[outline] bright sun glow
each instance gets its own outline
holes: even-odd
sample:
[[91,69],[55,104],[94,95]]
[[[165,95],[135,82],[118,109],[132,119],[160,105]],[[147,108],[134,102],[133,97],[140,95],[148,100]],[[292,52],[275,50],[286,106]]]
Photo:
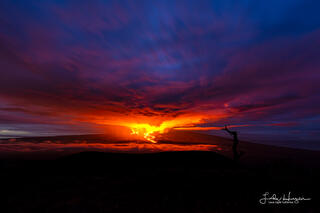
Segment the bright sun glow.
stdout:
[[[130,131],[129,135],[134,136],[152,143],[157,143],[157,138],[162,134],[167,132],[171,129],[180,130],[193,130],[197,130],[195,126],[209,120],[212,122],[222,118],[226,115],[223,113],[216,112],[211,115],[199,114],[195,113],[191,115],[189,114],[185,114],[181,116],[173,118],[171,117],[151,117],[145,116],[139,117],[135,116],[131,116],[120,118],[117,117],[105,119],[105,117],[95,117],[89,121],[99,124],[110,125],[115,125],[125,127],[129,127]],[[210,130],[214,129],[218,129],[218,127],[210,127]],[[203,130],[209,130],[207,126]],[[142,120],[144,122],[138,122]]]
[[135,135],[142,136],[143,134],[144,139],[145,139],[150,142],[154,143],[158,142],[156,140],[156,135],[155,137],[154,133],[164,133],[164,131],[168,128],[164,125],[157,126],[153,126],[148,124],[131,124],[127,126],[129,126],[131,130],[131,135]]
[[151,125],[147,123],[127,123],[122,125],[129,127],[131,130],[131,135],[143,136],[144,139],[148,141],[153,143],[157,143],[156,136],[156,134],[162,134],[166,132],[168,130],[176,127],[183,126],[188,126],[194,123],[199,123],[201,119],[201,117],[195,116],[189,116],[191,117],[187,117],[170,120],[163,121],[160,125]]

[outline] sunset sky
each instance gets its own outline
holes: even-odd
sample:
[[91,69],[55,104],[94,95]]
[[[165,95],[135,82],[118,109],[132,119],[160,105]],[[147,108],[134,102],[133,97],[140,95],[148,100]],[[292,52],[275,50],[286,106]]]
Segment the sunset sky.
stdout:
[[292,141],[304,143],[320,141],[320,2],[304,0],[234,1],[225,0],[215,1],[146,1],[116,1],[48,0],[44,1],[32,0],[1,0],[0,8],[0,137],[99,133],[111,125],[129,126],[138,122],[158,126],[164,123],[170,128],[188,128],[215,135],[226,134],[218,129],[226,124],[235,125],[241,139],[271,143],[282,141]]

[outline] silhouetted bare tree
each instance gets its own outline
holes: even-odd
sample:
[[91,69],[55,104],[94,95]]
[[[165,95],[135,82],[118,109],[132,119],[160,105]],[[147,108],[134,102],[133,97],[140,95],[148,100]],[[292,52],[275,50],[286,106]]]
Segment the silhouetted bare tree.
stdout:
[[227,131],[229,134],[233,136],[233,144],[232,148],[233,152],[233,157],[234,161],[238,161],[238,160],[240,156],[240,154],[238,152],[237,147],[239,143],[238,136],[237,132],[235,131],[230,131],[227,127],[227,126],[226,124],[223,130]]

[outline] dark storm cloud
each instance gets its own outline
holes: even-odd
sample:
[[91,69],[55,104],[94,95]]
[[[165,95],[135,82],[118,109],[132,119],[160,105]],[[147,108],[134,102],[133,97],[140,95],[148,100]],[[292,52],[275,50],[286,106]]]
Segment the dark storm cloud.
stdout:
[[[46,123],[81,120],[86,117],[101,115],[106,116],[117,115],[174,116],[197,112],[224,111],[228,116],[215,123],[232,122],[246,124],[265,125],[266,133],[273,123],[299,123],[301,130],[313,132],[306,123],[311,119],[318,117],[320,105],[319,92],[320,18],[317,11],[319,4],[312,1],[292,1],[288,2],[270,1],[136,1],[53,1],[1,1],[0,6],[0,63],[1,67],[0,90],[0,122],[33,122],[44,119]],[[285,133],[294,125],[280,125]],[[319,120],[313,120],[313,125],[320,126]],[[318,136],[312,136],[316,140]]]

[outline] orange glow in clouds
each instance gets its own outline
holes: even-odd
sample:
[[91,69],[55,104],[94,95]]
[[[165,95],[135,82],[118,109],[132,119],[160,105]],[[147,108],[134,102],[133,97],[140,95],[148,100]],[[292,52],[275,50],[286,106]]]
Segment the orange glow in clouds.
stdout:
[[129,127],[131,130],[131,135],[143,136],[144,139],[152,143],[156,143],[157,142],[156,138],[156,134],[162,134],[175,127],[184,126],[189,126],[193,124],[194,123],[198,123],[201,121],[201,117],[197,116],[189,116],[187,117],[183,117],[177,118],[170,120],[166,120],[159,124],[161,125],[152,125],[148,123],[122,123],[121,125]]
[[158,134],[162,134],[166,132],[171,129],[180,128],[188,128],[192,127],[196,124],[198,124],[202,122],[202,116],[183,116],[185,117],[181,117],[170,120],[166,120],[161,123],[159,124],[161,125],[153,125],[146,123],[122,123],[123,126],[125,126],[129,127],[131,131],[131,135],[135,135],[143,137],[146,140],[152,143],[157,143],[156,136]]
[[[226,116],[226,114],[217,112],[210,115],[198,114],[185,114],[175,118],[170,117],[152,116],[131,116],[119,118],[120,117],[114,117],[114,119],[109,118],[107,119],[102,117],[98,119],[92,119],[91,122],[107,125],[114,125],[126,127],[130,129],[129,135],[134,136],[152,143],[157,143],[157,136],[167,132],[171,129],[184,130],[193,130],[197,124],[205,123],[208,119],[212,122]],[[211,129],[218,129],[218,127],[211,127]]]
[[144,139],[145,139],[150,142],[155,143],[156,143],[156,136],[153,134],[157,132],[160,133],[164,133],[164,132],[167,128],[166,126],[161,124],[160,126],[154,126],[147,124],[130,124],[129,126],[131,130],[131,135],[136,135],[140,136],[143,135]]

